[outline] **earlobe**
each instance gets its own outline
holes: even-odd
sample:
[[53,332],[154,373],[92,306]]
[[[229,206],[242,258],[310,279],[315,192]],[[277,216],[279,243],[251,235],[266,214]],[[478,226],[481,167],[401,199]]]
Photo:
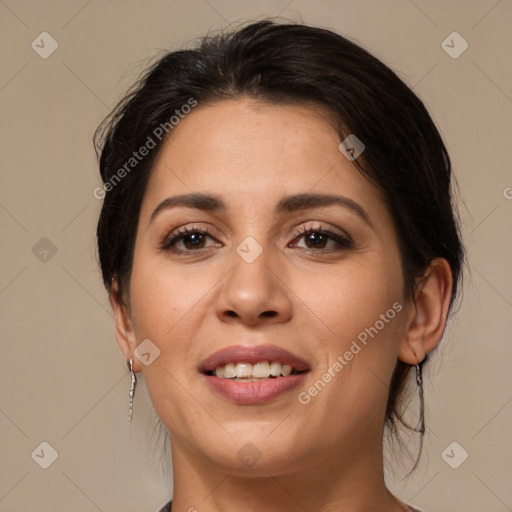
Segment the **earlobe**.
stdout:
[[129,306],[123,302],[122,298],[119,292],[118,283],[115,281],[109,293],[109,300],[114,314],[116,339],[126,361],[133,357],[133,366],[134,372],[138,372],[142,370],[142,365],[138,358],[134,355],[134,351],[137,346],[136,338],[131,317],[131,312]]
[[443,258],[436,258],[431,263],[423,276],[417,283],[414,303],[407,321],[406,331],[398,352],[398,359],[412,365],[416,365],[424,359],[426,354],[432,350],[439,344],[445,329],[451,299],[452,283],[452,274],[448,262]]

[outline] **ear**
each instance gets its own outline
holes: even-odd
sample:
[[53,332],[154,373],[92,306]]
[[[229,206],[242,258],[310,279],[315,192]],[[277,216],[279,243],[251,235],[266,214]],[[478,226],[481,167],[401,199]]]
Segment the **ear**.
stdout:
[[119,292],[118,283],[115,281],[109,293],[109,300],[114,314],[115,324],[115,331],[118,344],[127,362],[133,357],[133,366],[134,372],[140,372],[142,369],[142,365],[139,359],[134,355],[134,351],[137,346],[136,338],[131,317],[131,308],[125,301]]
[[424,359],[426,354],[435,348],[441,340],[446,324],[451,297],[453,279],[450,267],[446,259],[442,258],[437,258],[432,261],[427,270],[417,284],[414,303],[410,309],[407,321],[407,330],[399,348],[398,359],[412,365],[416,365]]

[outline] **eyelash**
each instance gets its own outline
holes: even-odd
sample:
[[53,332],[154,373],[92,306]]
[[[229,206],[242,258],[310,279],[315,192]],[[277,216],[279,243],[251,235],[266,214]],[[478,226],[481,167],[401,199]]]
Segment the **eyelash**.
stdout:
[[[355,246],[349,236],[343,236],[321,227],[307,227],[301,226],[294,234],[293,240],[309,235],[313,233],[318,233],[338,243],[340,247],[333,251],[340,251],[346,249],[351,249]],[[173,251],[172,245],[181,240],[186,236],[192,234],[208,235],[211,239],[215,238],[207,228],[192,228],[184,227],[176,230],[162,243],[160,249],[164,251]],[[326,252],[333,252],[332,250],[326,249],[315,249],[303,248],[305,251],[313,253]],[[204,249],[190,250],[180,250],[182,249],[173,252],[194,254]]]

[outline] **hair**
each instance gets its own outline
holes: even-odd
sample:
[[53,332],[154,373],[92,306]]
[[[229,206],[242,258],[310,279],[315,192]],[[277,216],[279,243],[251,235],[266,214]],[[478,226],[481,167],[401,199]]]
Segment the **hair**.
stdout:
[[[266,19],[229,31],[203,37],[194,47],[166,53],[150,66],[93,135],[105,192],[97,229],[98,253],[104,285],[110,293],[115,282],[120,303],[128,296],[136,233],[141,204],[156,156],[166,137],[155,137],[161,127],[172,137],[170,118],[193,100],[201,105],[244,96],[277,104],[309,104],[328,111],[334,120],[341,140],[354,133],[364,144],[366,149],[353,162],[361,173],[376,186],[392,216],[398,235],[404,284],[404,295],[412,298],[418,281],[435,257],[448,260],[453,279],[449,310],[450,315],[460,287],[464,254],[454,196],[454,186],[449,155],[440,134],[421,100],[390,68],[359,45],[332,31],[296,23],[279,23]],[[405,384],[411,365],[398,360],[391,379],[384,423],[395,434],[399,423],[412,430],[405,421],[403,407]],[[120,178],[120,172],[138,149],[147,144],[150,137],[157,146]],[[420,420],[423,423],[423,399],[421,395]]]

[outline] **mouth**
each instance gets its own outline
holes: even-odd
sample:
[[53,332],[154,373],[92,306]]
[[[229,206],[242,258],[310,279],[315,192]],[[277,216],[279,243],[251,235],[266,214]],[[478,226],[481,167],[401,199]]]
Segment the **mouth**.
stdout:
[[228,401],[245,405],[265,403],[269,401],[299,385],[310,370],[308,363],[303,359],[288,351],[272,345],[261,345],[257,346],[235,346],[220,350],[210,356],[200,364],[199,370],[205,377],[212,390]]
[[208,375],[235,381],[246,381],[244,382],[259,381],[283,377],[287,377],[291,375],[297,375],[303,373],[308,370],[300,371],[288,364],[283,364],[278,361],[260,361],[255,364],[245,362],[229,363],[223,366],[218,366],[213,370],[209,370],[205,372]]

